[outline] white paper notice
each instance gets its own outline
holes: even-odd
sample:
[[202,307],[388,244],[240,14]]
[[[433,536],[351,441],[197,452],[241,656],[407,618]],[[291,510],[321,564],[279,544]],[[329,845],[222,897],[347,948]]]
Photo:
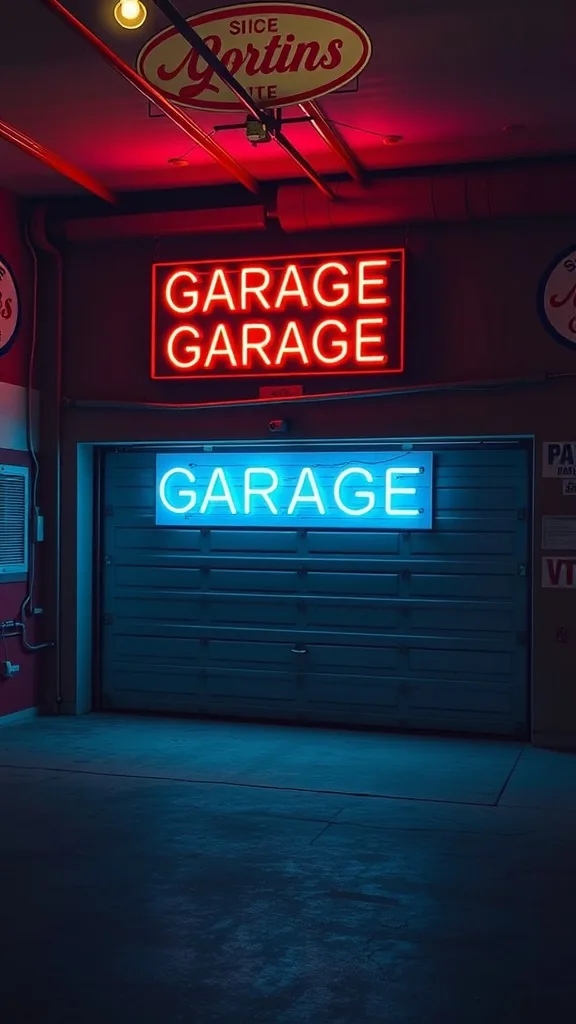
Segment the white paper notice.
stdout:
[[546,550],[565,550],[569,551],[576,550],[576,517],[570,516],[542,516],[542,547]]

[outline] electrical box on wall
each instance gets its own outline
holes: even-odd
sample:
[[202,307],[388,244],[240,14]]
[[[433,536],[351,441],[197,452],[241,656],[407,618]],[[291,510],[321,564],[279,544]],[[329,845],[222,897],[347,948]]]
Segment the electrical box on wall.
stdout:
[[29,471],[27,467],[6,465],[0,465],[0,583],[25,577],[28,571],[29,533]]

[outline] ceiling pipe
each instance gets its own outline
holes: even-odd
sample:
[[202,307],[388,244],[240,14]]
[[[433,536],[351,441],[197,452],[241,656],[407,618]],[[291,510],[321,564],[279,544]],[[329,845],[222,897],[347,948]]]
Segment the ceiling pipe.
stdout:
[[105,61],[148,100],[153,103],[197,145],[207,153],[223,168],[254,194],[259,192],[259,184],[255,178],[209,135],[180,109],[169,101],[159,90],[147,82],[128,65],[82,22],[57,0],[41,0],[44,4],[96,50]]
[[369,190],[363,190],[356,183],[344,182],[334,184],[340,203],[324,201],[310,186],[285,185],[278,188],[275,212],[281,228],[288,233],[391,225],[395,224],[436,222],[449,223],[485,221],[519,217],[554,216],[576,214],[575,162],[561,162],[553,164],[483,169],[392,176],[373,180]]
[[126,239],[177,236],[207,233],[235,233],[251,231],[264,231],[267,225],[266,210],[260,205],[240,207],[211,209],[198,209],[72,219],[65,221],[60,228],[66,241],[74,244]]
[[326,117],[321,109],[314,100],[299,103],[299,107],[309,120],[309,122],[330,150],[337,156],[353,179],[360,185],[365,187],[367,183],[366,171],[347,143]]
[[0,138],[12,144],[22,152],[33,157],[45,166],[109,203],[115,205],[118,201],[114,194],[107,188],[90,175],[77,167],[4,121],[0,121]]
[[[269,111],[258,106],[250,94],[236,79],[174,5],[171,0],[154,0],[155,4],[172,24],[176,30],[205,61],[223,83],[227,86],[249,113],[266,127],[270,135],[289,156],[327,199],[335,199],[333,191],[284,134],[275,116]],[[55,0],[49,0],[50,4]]]

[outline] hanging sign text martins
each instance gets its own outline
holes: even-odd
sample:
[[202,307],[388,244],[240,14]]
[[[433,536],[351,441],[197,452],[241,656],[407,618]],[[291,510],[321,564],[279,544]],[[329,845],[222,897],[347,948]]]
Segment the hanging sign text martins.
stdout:
[[[341,88],[356,79],[367,65],[371,55],[371,43],[366,31],[344,15],[306,4],[278,2],[239,4],[195,15],[187,19],[219,59],[262,107],[283,107],[319,97]],[[187,107],[216,111],[244,110],[243,106],[178,32],[172,26],[157,34],[144,46],[137,58],[137,71],[172,101]]]

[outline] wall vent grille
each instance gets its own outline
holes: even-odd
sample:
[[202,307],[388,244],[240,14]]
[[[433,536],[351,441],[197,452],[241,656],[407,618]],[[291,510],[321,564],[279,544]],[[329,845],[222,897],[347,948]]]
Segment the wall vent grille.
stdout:
[[28,568],[29,493],[29,472],[28,467],[0,465],[0,582],[3,576],[26,575]]

